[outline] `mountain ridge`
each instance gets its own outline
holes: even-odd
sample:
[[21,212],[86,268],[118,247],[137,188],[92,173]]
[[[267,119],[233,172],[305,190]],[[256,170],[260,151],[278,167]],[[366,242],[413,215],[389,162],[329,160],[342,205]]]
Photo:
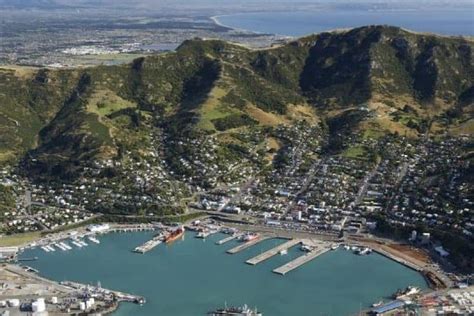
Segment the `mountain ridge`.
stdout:
[[[331,140],[340,138],[349,132],[358,132],[372,136],[385,133],[393,133],[410,137],[417,137],[427,132],[436,133],[452,132],[468,134],[472,133],[472,116],[474,93],[474,63],[472,57],[474,42],[470,39],[413,33],[399,28],[386,26],[369,26],[342,31],[313,34],[273,48],[254,50],[235,44],[218,40],[193,39],[183,42],[175,52],[144,57],[125,65],[67,69],[12,70],[4,68],[0,70],[0,85],[4,92],[0,97],[0,128],[7,132],[0,135],[1,162],[24,160],[26,169],[33,174],[53,174],[72,179],[85,161],[117,158],[125,152],[139,152],[154,142],[151,131],[157,128],[169,139],[193,138],[197,135],[218,135],[240,129],[291,124],[303,120],[327,126]],[[180,152],[162,146],[168,160]]]

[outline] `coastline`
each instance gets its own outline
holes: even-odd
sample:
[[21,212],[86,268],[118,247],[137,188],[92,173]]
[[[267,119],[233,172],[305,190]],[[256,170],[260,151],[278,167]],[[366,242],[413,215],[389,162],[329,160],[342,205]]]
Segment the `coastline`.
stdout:
[[[348,245],[369,247],[378,253],[396,262],[416,271],[425,277],[426,284],[429,286],[429,293],[438,290],[432,287],[432,283],[427,279],[424,264],[415,265],[399,254],[393,251],[385,252],[388,249],[379,250],[374,240],[370,242],[366,240],[349,239],[342,241],[335,234],[317,234],[306,232],[302,232],[287,230],[280,230],[269,227],[254,225],[231,224],[225,222],[219,221],[220,227],[234,227],[241,231],[253,231],[258,232],[264,236],[280,238],[302,238],[306,237],[317,240],[334,243],[334,242],[347,244]],[[158,226],[151,224],[111,224],[110,229],[99,234],[108,234],[112,232],[123,231],[138,231],[151,229],[152,227],[157,228]],[[38,243],[45,242],[51,242],[51,240],[64,239],[64,237],[69,238],[71,230],[67,230],[62,232],[56,233],[52,236],[44,237],[22,247],[22,250],[32,247],[38,246]],[[113,307],[105,313],[111,314],[120,308],[120,303]],[[60,284],[60,282],[49,280],[38,275],[38,277],[48,282]],[[82,235],[85,231],[85,227],[81,227],[82,231],[81,236],[88,236]],[[14,264],[18,269],[22,269],[18,263]],[[189,220],[188,223],[193,220]]]
[[233,14],[225,14],[223,15],[217,15],[209,17],[214,23],[218,26],[224,27],[230,29],[234,31],[241,32],[249,33],[254,34],[263,35],[264,33],[254,31],[241,28],[238,28],[227,25],[222,23],[219,19],[219,18],[227,16],[231,16]]

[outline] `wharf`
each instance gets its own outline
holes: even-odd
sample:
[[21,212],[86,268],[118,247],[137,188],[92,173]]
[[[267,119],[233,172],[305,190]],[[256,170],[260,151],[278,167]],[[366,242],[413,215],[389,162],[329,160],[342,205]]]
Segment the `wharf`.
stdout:
[[[329,251],[330,247],[328,245],[317,243],[319,244],[312,243],[312,246],[316,248],[313,250],[289,262],[288,263],[273,270],[273,272],[279,274],[284,275],[289,272],[312,260],[321,255]],[[308,240],[304,240],[303,243],[306,244],[311,244]]]
[[376,247],[372,250],[375,252],[386,257],[399,263],[409,268],[419,272],[423,271],[423,268],[415,264],[403,259],[396,256],[384,250],[379,247]]
[[158,228],[154,225],[148,224],[144,224],[140,225],[123,225],[112,227],[107,231],[112,232],[130,232],[149,231],[153,231],[157,229]]
[[232,254],[234,254],[246,249],[260,242],[270,238],[271,237],[259,237],[255,239],[244,243],[237,246],[231,249],[227,250],[227,253]]
[[159,234],[161,235],[156,236],[152,239],[146,242],[142,245],[137,247],[133,250],[134,252],[143,254],[151,250],[157,246],[158,245],[162,243],[163,235]]
[[93,295],[108,294],[112,293],[117,301],[132,302],[138,304],[142,304],[146,302],[145,298],[141,296],[126,293],[122,292],[105,289],[99,286],[95,286],[82,284],[77,282],[69,281],[63,281],[59,283],[64,286],[74,290],[78,290],[82,292],[87,292]]
[[217,245],[221,245],[237,238],[243,234],[234,234],[234,235],[227,237],[216,242]]
[[286,250],[292,247],[297,244],[301,243],[303,241],[300,239],[292,239],[280,245],[250,259],[246,261],[246,263],[251,265],[255,265],[268,259],[277,254],[281,251]]

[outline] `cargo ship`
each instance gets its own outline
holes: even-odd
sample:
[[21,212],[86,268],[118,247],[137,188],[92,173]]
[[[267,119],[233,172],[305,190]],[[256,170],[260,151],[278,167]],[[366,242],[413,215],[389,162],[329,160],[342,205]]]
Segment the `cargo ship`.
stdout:
[[227,307],[217,309],[214,311],[209,312],[208,315],[215,316],[226,316],[224,315],[231,316],[262,316],[263,314],[257,311],[257,309],[252,310],[246,305],[245,305],[241,307]]
[[177,239],[178,239],[183,236],[185,231],[184,228],[185,227],[180,227],[178,228],[170,233],[170,234],[165,237],[165,242],[168,243],[175,241]]

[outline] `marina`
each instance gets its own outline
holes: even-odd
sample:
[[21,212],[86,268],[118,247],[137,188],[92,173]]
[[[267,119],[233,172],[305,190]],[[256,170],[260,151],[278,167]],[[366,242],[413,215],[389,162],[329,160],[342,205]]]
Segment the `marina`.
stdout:
[[288,249],[300,243],[301,243],[301,239],[293,239],[284,243],[261,254],[246,261],[246,263],[251,265],[255,265],[266,260],[279,253]]

